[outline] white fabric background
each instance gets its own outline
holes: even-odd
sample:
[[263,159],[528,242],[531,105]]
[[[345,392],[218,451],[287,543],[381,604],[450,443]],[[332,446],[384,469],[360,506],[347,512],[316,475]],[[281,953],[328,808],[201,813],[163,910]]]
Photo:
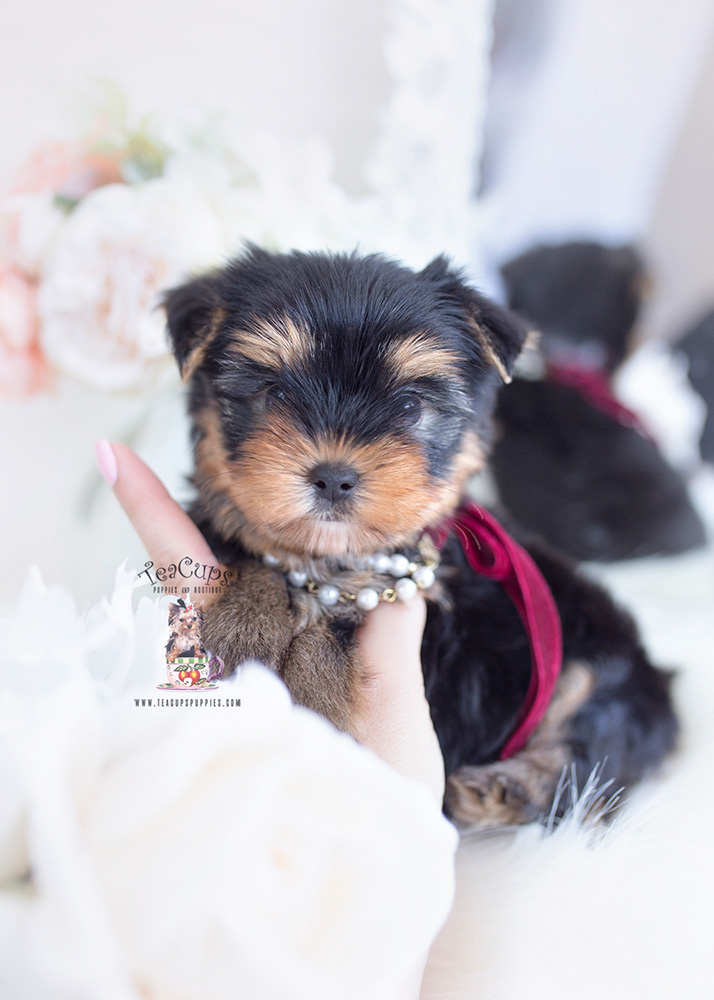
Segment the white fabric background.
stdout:
[[387,15],[384,0],[365,0],[359,4],[312,0],[291,3],[286,0],[204,0],[200,4],[165,0],[125,0],[121,3],[68,0],[60,5],[47,0],[31,0],[4,8],[0,68],[0,127],[4,140],[0,149],[0,175],[12,168],[25,151],[49,137],[65,136],[68,111],[77,97],[81,103],[89,77],[117,80],[141,110],[174,110],[183,107],[229,110],[248,126],[264,125],[287,137],[320,132],[332,140],[341,178],[349,187],[362,187],[360,172],[366,146],[377,134],[379,107],[388,85],[380,41],[386,31]]
[[[508,255],[536,238],[561,239],[584,233],[609,240],[629,239],[640,234],[651,218],[677,135],[708,50],[714,24],[714,7],[709,0],[688,0],[675,4],[665,0],[540,0],[534,4],[508,0],[505,5],[511,16],[505,26],[519,43],[503,51],[501,70],[509,87],[497,86],[490,117],[497,119],[493,139],[499,146],[490,159],[490,195],[497,204],[491,241],[495,253]],[[538,50],[529,63],[524,59],[523,12],[528,10],[527,30],[532,35],[533,6],[541,10],[547,27],[539,36]]]

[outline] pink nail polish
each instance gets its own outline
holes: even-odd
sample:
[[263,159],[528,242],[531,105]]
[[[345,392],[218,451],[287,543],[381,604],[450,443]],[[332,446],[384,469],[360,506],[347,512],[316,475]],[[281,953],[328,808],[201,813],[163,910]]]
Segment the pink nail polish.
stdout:
[[103,476],[111,487],[115,485],[118,475],[118,469],[116,457],[109,441],[103,439],[98,441],[95,447],[96,455],[99,468]]

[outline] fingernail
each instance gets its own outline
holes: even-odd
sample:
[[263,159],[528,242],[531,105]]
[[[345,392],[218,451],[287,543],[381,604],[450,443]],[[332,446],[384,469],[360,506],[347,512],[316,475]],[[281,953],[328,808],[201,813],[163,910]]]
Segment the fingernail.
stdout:
[[116,457],[109,441],[103,439],[98,441],[95,447],[96,455],[99,468],[103,476],[111,487],[115,485],[118,475],[118,469]]

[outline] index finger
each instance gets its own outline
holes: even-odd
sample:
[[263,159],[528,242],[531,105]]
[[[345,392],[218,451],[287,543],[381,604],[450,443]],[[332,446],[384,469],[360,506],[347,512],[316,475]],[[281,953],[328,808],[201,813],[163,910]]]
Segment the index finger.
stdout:
[[179,504],[171,497],[161,481],[143,461],[129,448],[123,444],[100,441],[97,446],[97,457],[100,468],[156,566],[168,566],[187,556],[201,564],[219,567],[219,562],[199,530]]

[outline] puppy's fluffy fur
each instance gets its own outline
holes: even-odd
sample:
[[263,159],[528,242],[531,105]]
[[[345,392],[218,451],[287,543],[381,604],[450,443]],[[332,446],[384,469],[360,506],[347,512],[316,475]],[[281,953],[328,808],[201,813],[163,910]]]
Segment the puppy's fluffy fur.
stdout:
[[[169,333],[188,388],[194,435],[196,501],[191,514],[218,556],[234,570],[234,581],[205,609],[204,642],[232,670],[246,657],[258,657],[282,676],[296,701],[322,713],[337,726],[359,737],[365,678],[353,638],[361,616],[353,605],[322,609],[306,592],[289,587],[282,572],[263,564],[261,555],[270,551],[286,566],[308,563],[315,579],[359,582],[361,555],[413,546],[425,527],[439,524],[460,503],[468,477],[483,465],[490,443],[492,410],[501,377],[510,374],[526,334],[519,322],[466,286],[441,258],[417,274],[379,256],[273,255],[253,248],[225,268],[172,291],[166,299]],[[438,587],[431,593],[422,653],[426,691],[449,776],[445,809],[458,821],[483,827],[528,822],[550,811],[562,770],[573,767],[582,783],[599,761],[616,787],[630,784],[655,767],[672,747],[677,729],[669,694],[669,677],[650,665],[631,620],[602,591],[538,545],[529,548],[551,588],[562,619],[565,651],[563,675],[548,714],[524,751],[501,763],[498,754],[515,726],[532,673],[529,644],[517,612],[500,586],[472,572],[453,536],[444,547]],[[317,471],[340,469],[346,496],[330,495]]]

